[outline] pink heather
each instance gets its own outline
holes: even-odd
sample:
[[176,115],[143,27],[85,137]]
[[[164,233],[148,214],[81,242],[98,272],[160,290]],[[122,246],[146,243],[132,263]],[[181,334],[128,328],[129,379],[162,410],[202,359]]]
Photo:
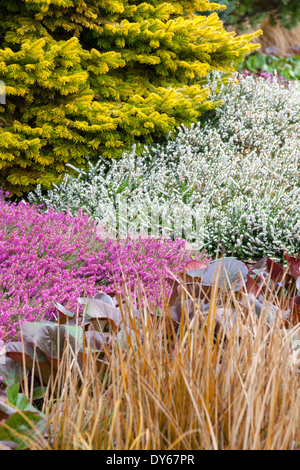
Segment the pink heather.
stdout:
[[99,228],[94,220],[85,215],[74,216],[52,210],[43,213],[40,208],[24,202],[18,204],[4,201],[7,194],[0,190],[0,338],[6,341],[18,338],[20,321],[53,320],[55,313],[54,300],[74,312],[78,309],[77,298],[81,296],[92,296],[100,290],[110,293],[114,291],[116,284],[122,292],[125,283],[132,293],[136,292],[136,281],[139,280],[139,289],[143,289],[150,303],[160,305],[162,287],[167,294],[169,287],[164,277],[168,270],[177,275],[191,259],[183,240],[172,241],[147,237],[134,239],[129,237],[125,240],[113,241],[104,238],[103,234],[99,236]]

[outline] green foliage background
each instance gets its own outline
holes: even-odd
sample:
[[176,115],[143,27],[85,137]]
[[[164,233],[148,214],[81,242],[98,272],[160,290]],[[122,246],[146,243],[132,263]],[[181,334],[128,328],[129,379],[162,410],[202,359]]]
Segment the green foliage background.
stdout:
[[270,55],[259,53],[254,53],[247,57],[245,61],[241,65],[241,72],[245,69],[253,73],[258,72],[264,72],[272,74],[276,73],[277,75],[282,77],[287,80],[300,80],[300,55],[289,56],[287,57],[282,57],[274,55]]
[[48,188],[54,182],[58,183],[63,175],[66,163],[83,166],[87,155],[95,162],[99,155],[116,158],[134,142],[150,142],[164,137],[178,125],[195,121],[201,112],[214,106],[209,100],[209,91],[203,80],[213,68],[230,72],[242,61],[245,55],[259,47],[249,43],[255,35],[239,36],[226,32],[217,14],[195,16],[195,12],[224,8],[204,0],[176,1],[148,0],[144,2],[128,0],[12,0],[0,6],[0,79],[6,84],[6,105],[0,105],[0,187],[19,196],[31,190],[38,184]]
[[299,0],[226,0],[227,4],[232,5],[230,17],[226,18],[226,22],[235,26],[241,31],[245,22],[255,27],[265,18],[269,16],[272,24],[278,23],[289,29],[294,27],[300,22],[300,4]]

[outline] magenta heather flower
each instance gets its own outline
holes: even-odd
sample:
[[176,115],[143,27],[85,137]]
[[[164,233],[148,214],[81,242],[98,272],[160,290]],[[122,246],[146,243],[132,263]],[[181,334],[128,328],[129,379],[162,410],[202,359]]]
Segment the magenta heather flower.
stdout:
[[271,81],[271,82],[275,79],[276,79],[283,85],[287,87],[289,86],[289,81],[282,76],[282,75],[269,72],[259,71],[251,72],[246,69],[245,68],[242,72],[242,76],[245,77],[251,75],[249,76],[254,76],[260,78],[260,77]]
[[133,293],[144,292],[149,302],[158,305],[161,301],[162,287],[168,294],[168,284],[164,279],[169,270],[175,274],[179,273],[191,259],[182,239],[176,241],[148,238],[127,239],[118,241],[105,239],[95,221],[82,213],[75,217],[68,213],[58,212],[52,209],[44,213],[37,207],[24,202],[18,204],[4,201],[5,195],[0,191],[0,341],[18,338],[20,321],[54,320],[55,311],[54,300],[75,312],[78,307],[77,298],[83,296],[92,296],[101,289],[112,293],[117,285],[120,292],[124,291],[126,285]]

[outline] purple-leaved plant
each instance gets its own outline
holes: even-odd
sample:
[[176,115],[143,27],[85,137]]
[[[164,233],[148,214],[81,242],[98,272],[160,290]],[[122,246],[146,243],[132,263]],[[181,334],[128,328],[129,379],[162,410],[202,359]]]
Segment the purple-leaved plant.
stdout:
[[[178,274],[191,259],[190,254],[186,249],[185,241],[181,240],[172,241],[148,237],[144,238],[129,237],[125,240],[112,240],[106,239],[94,220],[80,213],[75,217],[68,213],[58,212],[51,208],[47,213],[23,201],[18,204],[4,201],[6,195],[0,190],[0,339],[6,341],[18,338],[20,321],[54,320],[55,310],[53,301],[57,301],[73,312],[78,308],[77,298],[83,296],[92,296],[100,290],[113,293],[116,285],[122,293],[126,286],[134,293],[142,290],[151,304],[159,305],[162,292],[169,293],[169,286],[165,278],[169,271]],[[136,289],[137,279],[140,287]]]

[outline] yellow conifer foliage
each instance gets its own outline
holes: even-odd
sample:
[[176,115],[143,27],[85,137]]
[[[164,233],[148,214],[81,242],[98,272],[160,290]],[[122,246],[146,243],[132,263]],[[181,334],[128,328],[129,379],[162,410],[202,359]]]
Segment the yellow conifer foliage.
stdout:
[[150,142],[164,137],[178,125],[191,123],[206,109],[215,105],[209,102],[209,90],[205,85],[205,76],[214,69],[232,72],[245,55],[258,47],[250,42],[258,33],[241,36],[226,32],[216,12],[208,16],[195,15],[196,11],[216,10],[223,7],[205,0],[176,1],[148,0],[143,2],[128,0],[11,0],[2,7],[0,13],[1,46],[0,53],[0,78],[6,85],[6,104],[0,106],[0,187],[18,195],[31,190],[39,183],[46,187],[59,181],[65,170],[66,162],[78,166],[84,165],[86,155],[95,161],[100,155],[116,158],[134,142]]

